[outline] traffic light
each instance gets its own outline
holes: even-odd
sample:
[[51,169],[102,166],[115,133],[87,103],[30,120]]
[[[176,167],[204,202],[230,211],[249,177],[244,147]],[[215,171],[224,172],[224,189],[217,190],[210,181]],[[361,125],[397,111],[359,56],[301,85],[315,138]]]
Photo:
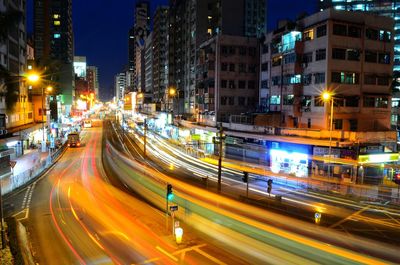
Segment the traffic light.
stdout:
[[396,174],[395,174],[393,178],[393,182],[399,185],[400,185],[400,173]]
[[247,183],[248,181],[248,172],[243,172],[243,176],[242,179],[244,183]]
[[167,186],[167,194],[166,196],[168,201],[172,201],[174,197],[174,195],[172,190],[172,186],[173,185],[169,184]]

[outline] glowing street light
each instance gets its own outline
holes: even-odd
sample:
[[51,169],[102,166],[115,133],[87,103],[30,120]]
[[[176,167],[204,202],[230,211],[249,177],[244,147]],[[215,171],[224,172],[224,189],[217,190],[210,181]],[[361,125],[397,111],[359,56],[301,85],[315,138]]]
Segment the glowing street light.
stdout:
[[333,114],[334,98],[332,93],[328,91],[324,91],[322,95],[322,99],[326,102],[330,102],[331,106],[330,115],[330,138],[329,142],[328,161],[328,176],[330,179],[331,175],[331,169],[330,171],[331,165],[331,152],[332,146],[331,148],[332,139],[333,121]]
[[33,83],[35,83],[40,80],[40,76],[39,75],[35,73],[30,73],[32,74],[27,75],[27,80]]

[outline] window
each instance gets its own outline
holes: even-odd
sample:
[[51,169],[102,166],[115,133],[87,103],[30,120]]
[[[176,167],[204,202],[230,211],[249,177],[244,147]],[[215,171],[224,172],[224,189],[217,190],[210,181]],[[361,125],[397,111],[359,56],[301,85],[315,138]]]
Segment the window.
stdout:
[[364,99],[363,103],[364,107],[371,107],[371,108],[375,107],[375,99],[376,98],[372,97],[365,96]]
[[268,89],[268,80],[262,80],[261,83],[261,89]]
[[316,34],[317,38],[322,37],[326,35],[326,24],[324,25],[318,26],[316,30]]
[[238,105],[241,106],[245,106],[246,104],[246,97],[238,97]]
[[234,55],[235,54],[235,50],[236,50],[234,46],[229,46],[228,49],[230,55]]
[[365,74],[364,77],[364,84],[371,85],[376,85],[376,76],[371,74]]
[[358,107],[359,103],[359,98],[356,96],[352,96],[348,97],[345,97],[345,101],[346,107]]
[[366,30],[366,37],[371,40],[378,40],[378,31],[374,29],[368,28]]
[[305,41],[312,40],[313,38],[313,29],[309,29],[311,30],[304,31],[303,36],[303,40]]
[[346,36],[347,34],[347,29],[346,25],[340,24],[333,24],[333,34],[335,35]]
[[312,52],[308,52],[310,53],[304,53],[303,56],[303,63],[308,63],[313,61],[312,58],[313,57],[312,54],[313,56]]
[[226,55],[228,54],[228,47],[226,46],[221,46],[221,54]]
[[336,83],[342,83],[341,73],[339,72],[332,72],[331,77],[331,82]]
[[379,33],[379,39],[380,41],[389,42],[391,41],[391,33],[390,31],[380,30]]
[[249,46],[248,51],[249,56],[255,56],[256,54],[256,48],[252,47],[250,47]]
[[276,95],[272,96],[271,96],[270,100],[270,104],[273,105],[279,105],[280,103],[280,96]]
[[284,95],[283,98],[283,105],[293,105],[294,101],[294,95]]
[[334,127],[335,130],[342,130],[343,128],[343,120],[341,119],[333,119]]
[[377,79],[377,84],[383,86],[388,86],[389,84],[389,78],[387,77],[378,76]]
[[387,108],[388,106],[388,98],[386,97],[380,97],[376,98],[376,107],[379,108]]
[[228,101],[227,97],[223,96],[222,98],[221,96],[221,105],[227,105],[227,99]]
[[355,61],[359,61],[360,59],[360,51],[356,49],[347,49],[347,60]]
[[273,85],[275,86],[280,85],[281,81],[281,80],[280,76],[275,76],[271,78],[272,84]]
[[346,58],[346,51],[345,49],[337,48],[333,48],[332,51],[332,59],[338,59],[345,60]]
[[377,52],[370,51],[366,50],[365,53],[365,62],[369,62],[376,63],[377,61]]
[[279,66],[281,65],[282,57],[280,56],[276,57],[275,56],[272,60],[272,66]]
[[228,81],[226,80],[221,80],[221,88],[227,88],[227,85]]
[[255,89],[255,81],[251,80],[249,80],[248,83],[248,89]]
[[234,105],[234,97],[228,97],[228,104],[230,105]]
[[268,71],[268,63],[266,62],[267,63],[262,63],[261,68],[262,71]]
[[62,36],[61,35],[60,33],[54,33],[53,37],[55,38],[53,39],[58,39]]
[[227,71],[228,69],[228,63],[221,63],[221,71]]
[[229,66],[229,70],[230,72],[234,72],[235,70],[235,64],[234,63],[230,63]]
[[239,80],[238,83],[238,88],[241,89],[245,89],[246,85],[246,81],[244,80]]
[[[245,46],[240,46],[239,49],[239,54],[242,55],[246,55],[247,52],[245,51],[247,50]],[[268,51],[268,46],[266,46],[267,48]]]
[[307,74],[303,76],[303,84],[306,85],[310,85],[312,82],[312,76],[311,74]]
[[350,119],[349,122],[350,131],[357,131],[358,127],[358,120],[356,119]]
[[229,80],[229,88],[232,89],[236,88],[235,81],[236,80]]
[[58,20],[56,20],[52,23],[56,26],[60,26],[61,24],[62,23]]
[[353,37],[357,38],[361,37],[361,28],[359,27],[353,26],[349,26],[348,29],[348,35],[349,37]]
[[326,58],[326,49],[320,49],[316,50],[316,61],[325,60]]
[[286,64],[295,63],[296,61],[296,55],[295,53],[291,53],[284,56],[284,64]]
[[390,64],[391,60],[390,62],[390,53],[379,53],[378,58],[378,63],[385,64]]
[[246,71],[246,64],[240,63],[239,64],[239,72],[241,73],[245,73]]
[[[269,46],[265,44],[263,44],[262,47],[262,53],[264,54],[268,53],[269,49]],[[240,47],[239,46],[239,53],[242,55],[244,55],[240,53],[241,51]]]
[[249,64],[248,67],[248,72],[251,73],[256,73],[257,65],[255,64]]
[[311,107],[312,97],[310,96],[303,96],[302,99],[301,106],[304,107]]
[[314,76],[315,80],[314,81],[315,84],[325,83],[325,73],[315,73]]

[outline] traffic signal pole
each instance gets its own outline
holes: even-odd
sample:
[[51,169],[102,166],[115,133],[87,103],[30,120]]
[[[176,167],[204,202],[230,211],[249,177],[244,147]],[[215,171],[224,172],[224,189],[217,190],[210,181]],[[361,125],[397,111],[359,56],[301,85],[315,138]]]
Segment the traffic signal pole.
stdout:
[[222,123],[220,123],[219,132],[219,151],[218,168],[218,192],[221,192],[221,188],[222,170],[222,152],[223,134],[223,130]]

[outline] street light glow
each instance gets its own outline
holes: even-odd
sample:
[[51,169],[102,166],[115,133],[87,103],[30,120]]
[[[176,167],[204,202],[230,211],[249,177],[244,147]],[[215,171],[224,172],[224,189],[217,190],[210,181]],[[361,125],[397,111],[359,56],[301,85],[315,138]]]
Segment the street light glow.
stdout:
[[174,88],[170,88],[169,90],[169,94],[170,96],[174,96],[176,92],[176,89]]
[[51,92],[53,89],[53,87],[51,86],[47,86],[46,90],[47,92]]
[[35,83],[36,82],[40,79],[40,76],[37,74],[35,73],[31,73],[33,74],[29,74],[27,77],[27,79],[31,82]]
[[326,91],[326,93],[325,91],[322,95],[323,100],[327,101],[331,99],[332,95],[331,93]]

